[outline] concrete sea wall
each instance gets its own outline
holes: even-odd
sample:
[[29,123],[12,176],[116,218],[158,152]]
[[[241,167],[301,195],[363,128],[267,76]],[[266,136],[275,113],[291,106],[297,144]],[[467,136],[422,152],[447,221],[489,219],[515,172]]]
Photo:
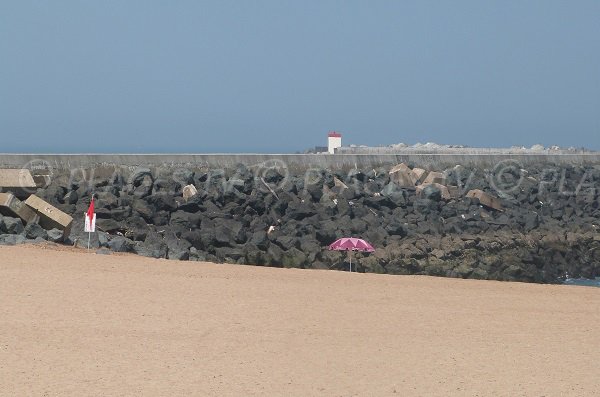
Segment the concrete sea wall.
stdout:
[[303,170],[314,167],[344,170],[355,168],[361,169],[391,165],[403,162],[430,169],[438,169],[459,164],[465,166],[489,167],[505,161],[513,161],[524,166],[543,163],[560,165],[565,164],[573,165],[600,164],[600,153],[552,154],[514,154],[494,153],[478,154],[455,152],[457,153],[405,153],[399,152],[395,154],[224,154],[0,154],[0,168],[31,168],[32,164],[45,164],[55,169],[89,168],[119,166],[138,167],[160,167],[229,168],[239,164],[251,166],[267,162],[280,162],[292,170]]

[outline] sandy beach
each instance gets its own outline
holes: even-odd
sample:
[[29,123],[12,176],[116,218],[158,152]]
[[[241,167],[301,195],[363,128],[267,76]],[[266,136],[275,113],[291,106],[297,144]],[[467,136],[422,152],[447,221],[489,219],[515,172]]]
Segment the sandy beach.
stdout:
[[237,396],[600,396],[598,385],[600,346],[600,288],[350,273],[334,271],[283,269],[160,260],[128,255],[101,255],[78,249],[52,246],[0,246],[0,396],[163,396],[168,395]]

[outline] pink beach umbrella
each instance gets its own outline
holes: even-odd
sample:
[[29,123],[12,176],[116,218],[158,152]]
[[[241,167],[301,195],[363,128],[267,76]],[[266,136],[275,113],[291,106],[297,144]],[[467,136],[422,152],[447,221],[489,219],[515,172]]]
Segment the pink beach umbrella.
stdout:
[[[328,246],[329,250],[344,251],[351,251],[371,252],[375,251],[371,244],[366,241],[362,239],[349,237],[351,238],[342,238],[337,240]],[[352,270],[351,257],[351,253],[349,252],[350,264],[350,273]]]

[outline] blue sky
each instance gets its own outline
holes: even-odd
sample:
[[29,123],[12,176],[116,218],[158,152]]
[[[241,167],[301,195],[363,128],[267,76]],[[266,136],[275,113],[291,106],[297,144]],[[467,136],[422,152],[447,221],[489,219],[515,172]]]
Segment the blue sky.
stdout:
[[211,1],[4,1],[0,3],[0,134],[3,152],[292,152],[325,143],[328,130],[342,131],[345,143],[376,145],[395,143],[434,142],[486,146],[553,144],[600,149],[600,1]]

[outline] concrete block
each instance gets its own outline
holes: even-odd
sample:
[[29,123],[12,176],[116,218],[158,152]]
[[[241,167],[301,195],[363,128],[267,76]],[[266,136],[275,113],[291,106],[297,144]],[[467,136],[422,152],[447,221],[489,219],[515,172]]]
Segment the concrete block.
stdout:
[[348,187],[346,184],[336,177],[334,177],[334,186],[340,188],[341,190],[349,188]]
[[503,211],[503,208],[499,199],[488,194],[479,189],[475,189],[469,191],[466,195],[466,197],[475,198],[479,199],[480,204],[485,206],[499,211]]
[[31,195],[25,202],[25,204],[39,215],[39,224],[43,227],[48,230],[55,228],[63,231],[65,237],[69,236],[73,218],[35,195]]
[[422,193],[422,192],[427,186],[431,185],[436,187],[440,190],[442,199],[445,200],[449,200],[452,198],[448,188],[444,185],[442,185],[437,183],[434,183],[430,184],[422,184],[416,187],[416,191],[417,197],[421,197]]
[[412,178],[415,185],[422,184],[425,179],[427,175],[427,171],[423,169],[419,168],[413,168],[411,171],[411,178]]
[[402,163],[393,167],[389,172],[390,180],[400,187],[414,187],[415,184],[411,175],[411,170],[406,164]]
[[0,169],[0,190],[4,192],[11,192],[17,197],[22,198],[26,197],[37,189],[37,185],[31,173],[28,169]]
[[183,197],[186,202],[192,197],[197,194],[197,190],[193,184],[188,185],[184,186],[183,191]]
[[443,173],[439,172],[431,171],[433,172],[429,172],[429,173],[422,183],[424,184],[428,184],[437,183],[443,185],[447,184],[446,183],[446,179]]
[[10,193],[0,193],[0,213],[7,216],[16,217],[20,218],[24,224],[35,223],[39,220],[39,216],[32,210],[12,194]]
[[409,172],[410,170],[410,168],[404,163],[400,163],[390,169],[389,174],[392,174],[398,171],[404,171]]
[[38,188],[44,188],[48,186],[51,182],[51,176],[49,175],[33,175],[33,179],[35,183]]

